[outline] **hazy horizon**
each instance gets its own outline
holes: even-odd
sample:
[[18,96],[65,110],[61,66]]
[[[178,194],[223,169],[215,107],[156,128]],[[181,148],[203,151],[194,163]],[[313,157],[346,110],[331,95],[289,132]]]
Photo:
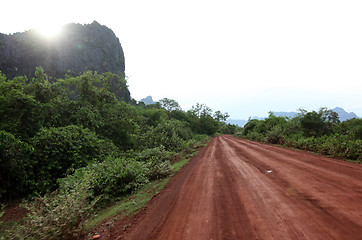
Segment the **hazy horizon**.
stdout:
[[362,70],[362,33],[358,30],[362,21],[362,1],[311,1],[295,2],[285,0],[281,1],[191,1],[173,2],[164,0],[148,1],[71,1],[67,0],[56,2],[34,0],[36,1],[4,1],[2,13],[0,17],[0,32],[7,34],[37,28],[41,28],[49,32],[64,24],[72,22],[86,24],[96,21],[112,29],[119,39],[125,53],[126,73],[131,94],[134,99],[139,100],[150,95],[156,100],[167,98],[176,99],[185,111],[198,102],[207,104],[214,111],[218,110],[230,113],[230,119],[246,119],[251,116],[266,116],[269,111],[286,112],[293,112],[300,108],[308,110],[317,110],[321,107],[333,108],[339,107],[362,116]]

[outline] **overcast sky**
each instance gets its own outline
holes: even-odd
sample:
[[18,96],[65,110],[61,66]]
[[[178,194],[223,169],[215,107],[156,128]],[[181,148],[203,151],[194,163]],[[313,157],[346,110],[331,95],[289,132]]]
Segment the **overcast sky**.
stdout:
[[94,20],[112,29],[120,40],[125,54],[126,72],[132,97],[138,100],[151,94],[155,101],[165,97],[177,100],[185,111],[198,102],[207,104],[211,109],[229,113],[232,119],[246,119],[250,116],[266,116],[269,111],[295,111],[299,108],[310,110],[317,110],[321,107],[333,108],[338,106],[362,116],[362,1],[338,0],[305,0],[301,1],[285,0],[221,0],[184,0],[180,1],[164,0],[134,0],[102,1],[64,0],[60,1],[20,0],[1,0],[0,32],[7,33],[20,32],[35,28],[57,27],[70,22],[81,23],[90,23]]

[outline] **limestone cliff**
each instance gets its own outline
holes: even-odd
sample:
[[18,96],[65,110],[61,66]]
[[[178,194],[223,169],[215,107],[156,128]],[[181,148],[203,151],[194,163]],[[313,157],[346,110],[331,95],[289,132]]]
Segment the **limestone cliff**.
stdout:
[[[53,39],[47,38],[41,35],[35,30],[31,30],[21,33],[17,33],[9,35],[4,34],[0,34],[0,69],[9,79],[21,75],[25,75],[32,77],[37,66],[42,66],[47,75],[56,78],[63,78],[65,74],[76,75],[84,72],[88,70],[95,71],[99,73],[108,72],[112,72],[124,77],[125,65],[123,49],[118,39],[112,30],[94,21],[93,23],[84,25],[71,23],[64,26],[60,35]],[[130,101],[130,94],[125,84],[122,88],[122,98],[126,101]]]

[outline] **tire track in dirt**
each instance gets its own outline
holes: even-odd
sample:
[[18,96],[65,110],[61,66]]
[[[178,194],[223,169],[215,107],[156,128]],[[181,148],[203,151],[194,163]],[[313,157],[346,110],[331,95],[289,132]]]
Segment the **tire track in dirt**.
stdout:
[[[309,200],[320,207],[335,211],[344,212],[348,212],[348,217],[353,222],[362,219],[362,211],[356,211],[354,204],[357,198],[362,196],[362,174],[358,175],[356,170],[361,169],[359,165],[328,158],[313,154],[304,155],[304,152],[290,150],[268,145],[263,145],[263,147],[257,147],[251,142],[238,141],[239,144],[232,143],[234,147],[241,149],[245,146],[249,147],[249,151],[244,149],[241,154],[245,156],[253,154],[254,160],[250,162],[255,166],[258,165],[258,169],[262,165],[261,169],[265,169],[273,167],[275,169],[271,175],[275,179],[281,181],[285,186],[289,185],[294,194],[299,194],[300,198],[302,193],[304,193],[304,198]],[[320,167],[318,165],[321,160],[328,162],[331,167],[326,166]],[[314,162],[308,162],[309,158],[313,158]],[[338,164],[338,169],[332,168]],[[347,220],[343,219],[345,226]],[[340,203],[343,198],[343,204]],[[288,152],[288,156],[284,155]],[[273,148],[272,150],[267,148]]]
[[[362,181],[358,181],[345,174],[343,181],[340,173],[330,174],[328,176],[324,168],[319,169],[322,173],[315,171],[309,171],[312,167],[306,168],[297,151],[293,155],[293,159],[272,151],[266,149],[268,145],[262,145],[251,142],[244,144],[244,140],[238,140],[236,145],[235,143],[236,139],[228,137],[226,138],[235,154],[237,154],[241,160],[236,162],[244,171],[248,166],[242,163],[247,162],[262,174],[257,178],[266,185],[269,193],[273,195],[272,201],[264,205],[274,213],[281,212],[281,216],[287,216],[288,222],[276,227],[279,234],[286,228],[295,231],[300,228],[299,234],[280,237],[276,239],[360,239],[361,233],[361,203],[356,209],[356,204],[362,196],[362,194],[353,192],[353,189],[361,187]],[[257,195],[256,199],[267,199],[269,195],[259,194],[261,187],[256,185],[253,180],[250,185],[254,185],[255,192],[250,194]],[[324,192],[318,192],[317,185],[320,189],[325,188]],[[280,202],[279,208],[277,207],[276,198]],[[291,222],[295,222],[294,226],[288,226]],[[361,171],[360,165],[355,165],[360,171]],[[278,220],[278,214],[272,217]],[[269,236],[262,239],[274,239]],[[333,160],[339,164],[340,161]],[[337,181],[332,178],[336,176]],[[350,188],[345,187],[346,183]],[[273,171],[268,174],[268,170]],[[260,225],[269,224],[267,222]]]
[[300,151],[292,150],[235,138],[231,136],[216,137],[193,158],[170,182],[163,191],[150,202],[147,207],[127,223],[129,227],[124,231],[123,226],[126,222],[115,223],[114,230],[107,239],[361,239],[362,233],[362,166]]

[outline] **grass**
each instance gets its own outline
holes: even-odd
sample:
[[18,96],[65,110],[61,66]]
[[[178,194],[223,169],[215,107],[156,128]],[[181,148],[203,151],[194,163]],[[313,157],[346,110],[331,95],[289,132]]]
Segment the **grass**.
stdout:
[[162,190],[169,181],[169,177],[164,179],[153,181],[147,184],[134,194],[125,197],[115,204],[107,208],[101,210],[95,218],[91,220],[85,225],[85,229],[89,230],[99,224],[104,220],[115,216],[120,217],[131,216],[135,214],[151,200],[153,196]]

